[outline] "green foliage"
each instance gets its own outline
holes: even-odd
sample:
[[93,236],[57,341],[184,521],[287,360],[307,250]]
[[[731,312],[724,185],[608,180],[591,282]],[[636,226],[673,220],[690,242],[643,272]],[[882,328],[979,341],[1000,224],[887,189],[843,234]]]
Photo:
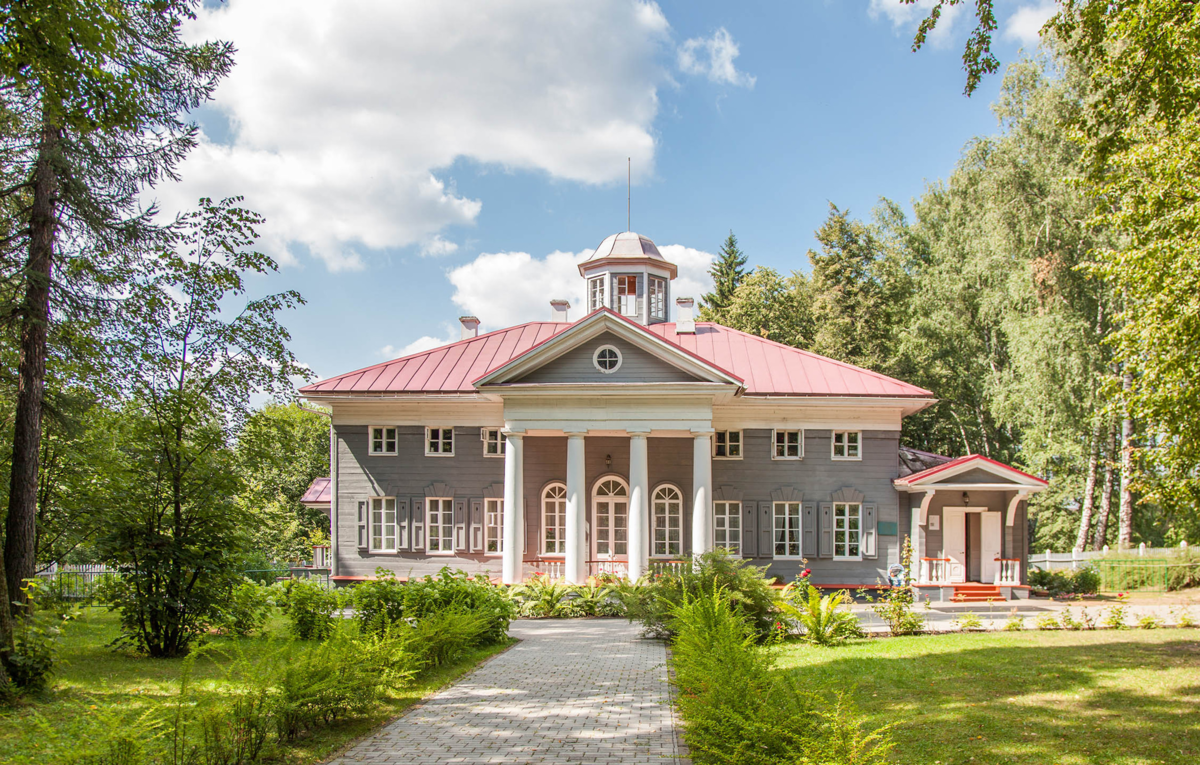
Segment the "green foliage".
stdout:
[[329,475],[329,419],[292,404],[270,403],[249,415],[238,437],[235,459],[244,484],[237,500],[256,521],[250,535],[252,546],[275,561],[308,560],[312,554],[313,536],[328,533],[328,518],[319,510],[306,507],[298,502],[315,478]]
[[294,635],[301,640],[319,640],[325,638],[334,632],[336,620],[334,615],[342,606],[340,591],[327,587],[314,579],[289,579],[281,584],[282,595],[279,599],[279,604],[282,611],[289,620],[291,629]]
[[485,575],[470,576],[462,571],[444,567],[437,576],[427,576],[417,580],[411,580],[404,585],[404,618],[418,619],[448,611],[455,611],[469,613],[484,620],[484,627],[479,636],[479,644],[494,644],[504,642],[507,638],[508,627],[515,614],[515,609],[504,588],[493,584]]
[[983,624],[981,619],[977,614],[970,612],[966,612],[956,616],[952,623],[955,629],[966,632],[971,631],[978,631],[983,629]]
[[1003,629],[1010,632],[1019,631],[1024,631],[1026,627],[1025,622],[1025,618],[1021,616],[1014,611],[1005,622]]
[[1039,630],[1056,630],[1060,628],[1058,620],[1052,613],[1044,613],[1038,615],[1035,619],[1035,628]]
[[255,765],[271,741],[275,700],[266,688],[259,688],[238,694],[227,704],[209,706],[198,713],[197,726],[200,732],[199,748],[205,765]]
[[1128,608],[1123,601],[1119,601],[1108,608],[1105,615],[1101,621],[1102,625],[1111,629],[1123,629],[1127,626],[1126,622],[1128,614]]
[[1030,586],[1037,589],[1046,590],[1051,597],[1059,597],[1071,595],[1093,595],[1098,593],[1100,588],[1100,576],[1096,569],[1089,566],[1073,571],[1066,569],[1049,570],[1032,568],[1028,574]]
[[543,618],[563,615],[564,601],[572,590],[571,586],[561,581],[552,580],[549,576],[534,576],[516,590],[514,596],[519,604],[518,608],[521,616],[529,618]]
[[[888,625],[890,634],[894,636],[914,634],[924,630],[925,618],[914,610],[914,595],[912,587],[890,587],[872,606],[873,612]],[[912,550],[911,540],[906,535],[901,550],[901,563],[906,571],[911,570]]]
[[800,625],[802,629],[801,639],[816,645],[828,646],[840,644],[851,638],[859,638],[865,636],[856,616],[851,612],[842,608],[847,598],[846,590],[838,590],[828,595],[822,596],[819,589],[805,582],[798,586],[790,584],[782,591],[778,607],[784,617]]
[[703,320],[724,323],[724,313],[733,301],[735,292],[745,277],[746,255],[739,249],[736,237],[731,230],[727,238],[720,248],[717,258],[709,269],[709,274],[713,278],[714,288],[712,292],[704,294],[702,298],[703,304],[700,308],[700,316]]
[[690,756],[699,765],[773,765],[791,763],[866,765],[885,762],[891,744],[887,728],[865,733],[862,719],[842,697],[827,698],[809,688],[801,692],[799,681],[774,671],[775,649],[759,645],[757,629],[720,587],[692,598],[686,595],[671,611],[673,684],[678,688],[677,703]]
[[491,642],[499,642],[490,638],[491,618],[487,613],[467,610],[457,606],[451,606],[440,611],[428,614],[417,620],[412,628],[413,650],[426,665],[436,667],[441,666],[457,658],[470,648]]
[[764,578],[765,568],[754,567],[748,560],[732,557],[722,548],[702,554],[691,566],[681,566],[679,572],[666,572],[649,575],[638,582],[622,584],[618,592],[629,620],[640,622],[646,635],[663,637],[671,635],[671,611],[682,602],[710,596],[719,589],[724,593],[724,597],[750,624],[756,635],[763,639],[772,633],[776,620],[778,597],[769,580]]
[[405,616],[404,602],[405,588],[396,578],[394,573],[386,569],[377,568],[374,579],[358,583],[349,592],[349,599],[354,611],[354,616],[362,630],[380,630],[389,625],[400,622]]
[[1158,616],[1154,614],[1146,614],[1138,619],[1137,624],[1138,628],[1147,630],[1152,629],[1159,629],[1165,626],[1163,620]]
[[[26,598],[14,621],[13,650],[6,656],[0,656],[15,693],[36,693],[45,689],[53,673],[58,654],[61,635],[61,626],[72,615],[49,608],[42,583],[36,580],[27,580],[24,590]],[[6,689],[0,687],[0,701],[7,694]]]
[[270,589],[253,581],[246,579],[232,587],[228,597],[218,608],[216,623],[223,632],[240,636],[248,636],[263,629],[270,614],[272,603]]

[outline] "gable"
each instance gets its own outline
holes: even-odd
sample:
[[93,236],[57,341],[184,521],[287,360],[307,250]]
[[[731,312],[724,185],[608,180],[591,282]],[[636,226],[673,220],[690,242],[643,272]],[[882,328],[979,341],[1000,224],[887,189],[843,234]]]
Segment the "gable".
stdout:
[[[703,382],[699,378],[688,373],[610,332],[604,332],[512,381],[518,383],[646,383],[672,382]],[[611,345],[619,351],[621,356],[620,368],[611,373],[601,373],[593,363],[593,356],[597,349],[605,345]]]
[[972,483],[983,484],[1016,483],[1007,477],[1002,475],[995,471],[991,471],[978,468],[975,468],[946,479],[948,482],[968,484]]

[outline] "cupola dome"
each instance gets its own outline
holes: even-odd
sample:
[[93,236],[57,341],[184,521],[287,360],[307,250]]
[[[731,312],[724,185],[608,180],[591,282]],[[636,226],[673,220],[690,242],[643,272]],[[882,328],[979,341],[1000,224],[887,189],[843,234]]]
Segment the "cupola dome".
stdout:
[[623,232],[607,237],[587,260],[579,264],[579,272],[587,281],[587,304],[589,312],[602,308],[608,308],[639,323],[646,325],[668,321],[669,284],[677,275],[677,266],[664,258],[652,240],[633,232]]

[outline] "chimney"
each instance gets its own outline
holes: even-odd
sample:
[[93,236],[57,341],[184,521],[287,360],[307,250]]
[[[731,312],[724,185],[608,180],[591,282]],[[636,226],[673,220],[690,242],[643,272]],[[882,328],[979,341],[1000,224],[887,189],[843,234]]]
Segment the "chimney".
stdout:
[[462,326],[461,335],[461,339],[464,340],[476,337],[478,334],[478,328],[480,321],[476,316],[461,316],[459,319]]
[[556,299],[549,302],[552,308],[552,320],[555,322],[568,322],[568,311],[570,307],[569,301],[562,299]]
[[677,306],[676,329],[677,334],[695,334],[695,322],[693,316],[693,310],[694,302],[693,298],[688,297],[686,298],[677,298],[676,302]]

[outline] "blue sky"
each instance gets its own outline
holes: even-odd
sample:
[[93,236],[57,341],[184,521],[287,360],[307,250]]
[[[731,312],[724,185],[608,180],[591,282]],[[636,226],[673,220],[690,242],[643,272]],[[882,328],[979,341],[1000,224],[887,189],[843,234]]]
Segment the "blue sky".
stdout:
[[[633,157],[632,229],[653,238],[682,268],[675,295],[704,290],[704,267],[731,228],[752,263],[787,271],[807,268],[806,254],[831,202],[865,217],[881,195],[907,203],[930,182],[948,175],[968,139],[996,131],[990,108],[1001,80],[992,76],[971,99],[962,96],[961,45],[972,21],[960,12],[922,53],[908,50],[919,11],[893,0],[730,3],[615,0],[437,0],[399,3],[392,0],[236,0],[205,9],[188,34],[233,40],[240,63],[199,118],[206,139],[182,166],[183,182],[155,192],[168,211],[202,196],[245,195],[246,205],[268,216],[262,246],[282,263],[280,274],[255,282],[255,290],[299,289],[309,304],[282,318],[293,334],[293,350],[322,377],[336,374],[458,337],[457,316],[473,312],[487,329],[549,317],[550,298],[577,299],[583,288],[572,266],[607,235],[626,228],[626,157]],[[1036,32],[1050,5],[1042,0],[998,0],[1001,29],[996,48],[1004,62],[1036,44]]]

